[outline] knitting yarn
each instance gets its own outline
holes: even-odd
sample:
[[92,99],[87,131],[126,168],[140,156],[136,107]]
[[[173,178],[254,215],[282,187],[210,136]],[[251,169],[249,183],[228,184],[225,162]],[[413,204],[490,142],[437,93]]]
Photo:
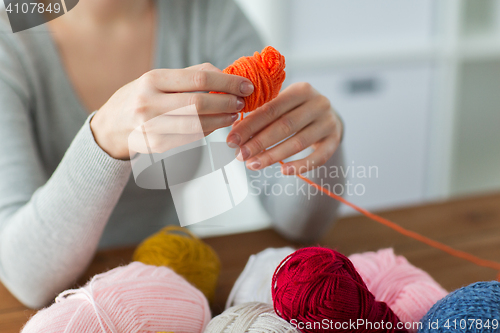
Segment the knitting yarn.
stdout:
[[294,249],[290,247],[284,247],[282,248],[268,248],[254,255],[251,255],[243,271],[236,281],[227,300],[226,309],[232,306],[250,302],[258,302],[272,304],[271,283],[274,272],[278,265],[285,257],[294,252]]
[[224,73],[229,74],[242,76],[249,79],[254,84],[254,93],[245,98],[245,105],[241,112],[249,112],[254,110],[277,97],[284,81],[286,76],[285,70],[285,58],[277,50],[270,46],[266,46],[261,53],[255,52],[253,56],[246,57],[242,57],[237,60],[230,66],[223,70]]
[[218,316],[214,317],[207,326],[205,333],[248,333],[252,332],[259,333],[299,333],[299,331],[290,324],[275,314],[273,307],[271,305],[257,302],[250,302],[231,307]]
[[133,261],[139,261],[146,264],[158,266],[166,266],[171,268],[178,274],[182,276],[200,290],[211,302],[214,297],[218,278],[220,271],[220,261],[215,251],[207,244],[198,238],[188,230],[184,228],[173,226],[169,226],[143,241],[136,249],[133,256]]
[[116,268],[105,273],[94,276],[84,287],[74,290],[68,290],[60,294],[51,306],[40,311],[32,317],[23,329],[22,333],[45,333],[72,332],[85,333],[152,332],[203,332],[211,317],[208,302],[202,293],[169,268],[150,266],[138,262],[134,262],[126,266]]
[[[327,248],[311,247],[298,250],[285,258],[276,269],[272,282],[272,294],[274,306],[276,313],[289,322],[302,324],[298,328],[303,332],[325,332],[335,330],[346,332],[364,332],[373,331],[396,332],[407,332],[401,325],[398,318],[384,302],[377,302],[348,258],[336,251]],[[352,326],[348,324],[353,322],[361,324]]]
[[410,332],[415,332],[417,329],[416,325],[436,302],[448,294],[431,276],[424,271],[412,265],[402,256],[395,256],[393,249],[381,249],[376,252],[369,252],[358,254],[352,254],[349,258],[369,289],[374,295],[376,300],[385,302],[398,317],[402,322],[409,323],[406,326]]
[[435,333],[456,332],[462,333],[483,332],[500,332],[500,283],[496,281],[478,282],[456,290],[437,302],[421,320],[422,328],[418,331],[422,333],[431,332]]

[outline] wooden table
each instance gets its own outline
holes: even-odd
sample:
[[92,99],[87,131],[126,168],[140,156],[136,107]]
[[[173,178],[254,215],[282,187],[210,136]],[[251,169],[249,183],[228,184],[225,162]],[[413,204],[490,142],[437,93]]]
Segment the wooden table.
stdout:
[[[500,261],[500,193],[471,197],[382,212],[381,215],[407,228],[421,233],[459,249],[470,252],[483,258]],[[347,255],[358,252],[369,251],[392,246],[397,253],[405,256],[412,263],[428,272],[449,291],[476,281],[495,279],[497,272],[486,268],[481,268],[462,260],[451,257],[439,251],[402,236],[391,230],[361,216],[342,218],[318,244],[334,248]],[[270,229],[256,232],[210,238],[205,240],[218,252],[222,262],[222,267],[215,304],[213,310],[215,314],[222,311],[226,299],[234,282],[242,270],[249,256],[268,247],[301,246],[287,241]],[[34,311],[26,309],[0,284],[0,333],[17,333]],[[78,284],[83,284],[91,276],[130,261],[133,247],[98,252],[88,270]]]

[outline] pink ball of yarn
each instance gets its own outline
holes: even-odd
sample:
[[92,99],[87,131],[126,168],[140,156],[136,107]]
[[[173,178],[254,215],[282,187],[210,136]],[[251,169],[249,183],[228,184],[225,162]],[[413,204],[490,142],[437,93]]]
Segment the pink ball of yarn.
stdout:
[[156,332],[167,331],[179,333],[183,332],[198,333],[203,332],[211,317],[208,302],[202,293],[169,268],[146,265],[138,262],[134,262],[126,266],[119,267],[94,277],[82,289],[68,290],[60,294],[53,305],[40,311],[31,318],[21,333],[29,333],[33,332],[42,333],[47,332],[56,333],[60,332],[99,333],[110,332],[117,333]]
[[[378,252],[369,252],[351,255],[349,258],[364,281],[369,289],[378,301],[387,303],[389,306],[402,322],[411,323],[418,322],[429,310],[436,302],[448,294],[428,273],[412,265],[402,256],[396,256],[392,248],[379,250]],[[411,329],[408,331],[417,331]]]

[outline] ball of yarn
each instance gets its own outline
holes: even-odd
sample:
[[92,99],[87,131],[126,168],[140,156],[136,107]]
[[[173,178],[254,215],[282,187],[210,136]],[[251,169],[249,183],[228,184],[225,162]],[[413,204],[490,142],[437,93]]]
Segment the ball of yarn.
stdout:
[[261,53],[255,52],[253,56],[239,58],[234,63],[223,70],[224,73],[229,74],[242,76],[249,79],[253,84],[255,89],[253,93],[244,99],[245,105],[241,112],[249,112],[254,110],[277,97],[284,81],[286,76],[285,70],[285,58],[277,50],[270,46],[266,46]]
[[133,256],[133,261],[139,261],[146,264],[158,266],[166,266],[171,268],[204,293],[207,298],[212,302],[215,292],[218,278],[220,271],[220,261],[215,251],[208,245],[194,235],[188,230],[184,228],[173,226],[169,226],[143,241],[136,249]]
[[[312,247],[298,250],[284,259],[275,271],[272,282],[272,293],[274,306],[276,313],[289,322],[293,320],[303,323],[305,327],[301,328],[301,332],[322,332],[329,331],[315,325],[328,319],[331,328],[340,327],[345,323],[356,322],[360,319],[366,322],[385,324],[383,331],[388,332],[408,332],[403,329],[398,329],[399,319],[384,302],[377,302],[348,258],[336,251],[326,248]],[[352,329],[348,327],[343,332],[367,332],[366,326],[360,325]]]
[[[408,327],[412,324],[419,321],[436,302],[448,294],[431,276],[424,271],[412,265],[402,256],[396,256],[392,248],[380,250],[376,252],[369,252],[358,254],[352,254],[349,258],[369,289],[374,295],[376,300],[385,302],[398,317],[403,322],[409,323]],[[416,331],[416,328],[411,328],[410,332]]]
[[286,321],[276,315],[272,306],[268,304],[254,302],[250,302],[231,307],[218,316],[214,317],[207,326],[205,333],[248,333],[252,332],[267,333],[299,333],[299,331]]
[[282,248],[268,248],[256,254],[251,255],[243,271],[236,281],[231,291],[226,304],[226,309],[232,306],[250,302],[258,302],[272,304],[271,283],[274,272],[279,263],[287,256],[295,251],[292,247],[284,247]]
[[102,274],[94,276],[87,285],[79,289],[65,291],[58,296],[55,303],[34,315],[25,326],[21,333],[40,333],[77,332],[81,333],[110,332],[116,333],[121,332],[203,332],[211,317],[208,302],[202,293],[169,268],[150,266],[138,262],[134,262],[126,266],[119,267]]
[[422,328],[418,331],[423,333],[428,332],[438,333],[443,332],[500,332],[500,283],[496,281],[478,282],[456,290],[437,302],[421,320]]

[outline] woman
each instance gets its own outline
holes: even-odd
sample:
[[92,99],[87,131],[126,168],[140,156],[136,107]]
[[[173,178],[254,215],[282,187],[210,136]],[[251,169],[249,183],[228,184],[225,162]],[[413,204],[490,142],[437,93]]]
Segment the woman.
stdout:
[[[133,129],[168,110],[196,103],[204,134],[230,126],[243,106],[243,97],[250,95],[254,89],[248,79],[223,74],[219,71],[236,59],[262,49],[262,45],[248,21],[231,0],[184,0],[180,1],[120,0],[82,0],[73,10],[48,24],[15,34],[11,33],[6,15],[2,12],[0,43],[0,277],[5,286],[23,303],[34,308],[46,305],[58,292],[71,285],[84,270],[98,247],[134,244],[165,225],[177,222],[169,191],[151,191],[140,189],[131,178],[127,137]],[[340,165],[342,158],[338,148],[342,131],[339,119],[327,100],[307,84],[295,84],[282,91],[277,99],[252,114],[232,129],[227,139],[230,146],[238,146],[249,170],[261,170],[312,145],[315,151],[304,159],[285,164],[282,169],[284,175],[291,175],[300,167]],[[262,204],[271,216],[278,231],[290,238],[307,241],[317,238],[332,222],[338,205],[325,196],[306,197],[300,193],[293,198],[260,194]],[[217,90],[228,94],[193,93]],[[263,150],[285,139],[282,144],[265,152]],[[327,179],[332,185],[344,179]],[[285,184],[293,177],[276,180]],[[182,129],[182,123],[174,124],[175,128]]]

